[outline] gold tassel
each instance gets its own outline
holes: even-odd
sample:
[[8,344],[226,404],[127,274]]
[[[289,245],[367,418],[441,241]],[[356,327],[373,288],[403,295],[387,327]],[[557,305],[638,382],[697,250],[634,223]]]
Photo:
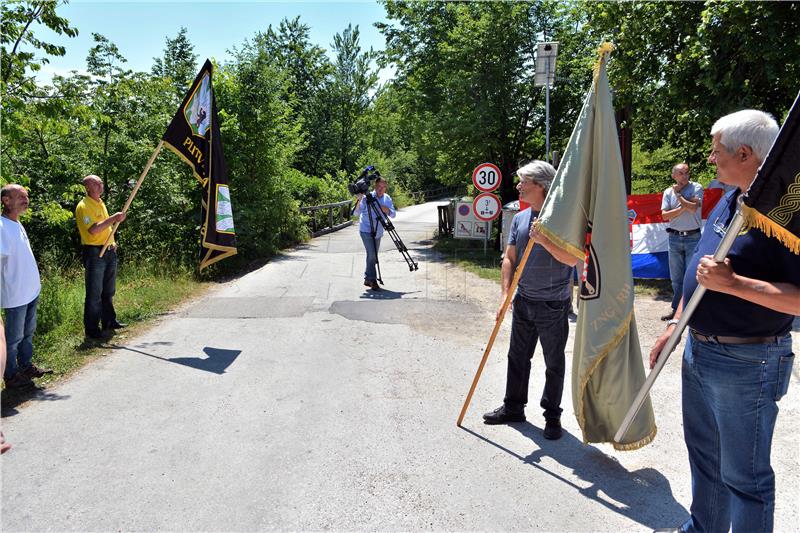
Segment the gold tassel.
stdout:
[[598,54],[598,58],[594,66],[594,81],[596,82],[600,72],[601,65],[616,48],[614,44],[610,42],[605,42],[600,45],[597,52]]
[[787,229],[756,210],[746,205],[742,205],[742,210],[745,220],[745,224],[750,227],[754,227],[760,230],[768,237],[772,237],[777,239],[794,254],[800,255],[800,237],[794,235]]

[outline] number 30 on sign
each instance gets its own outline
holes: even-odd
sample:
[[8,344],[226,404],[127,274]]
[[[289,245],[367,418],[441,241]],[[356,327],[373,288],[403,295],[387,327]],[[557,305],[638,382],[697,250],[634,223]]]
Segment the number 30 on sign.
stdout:
[[477,166],[474,170],[472,176],[473,185],[481,192],[492,192],[500,186],[502,177],[499,168],[495,165],[491,163],[484,163]]
[[491,193],[482,193],[475,198],[473,202],[473,208],[476,218],[486,222],[494,220],[500,214],[501,208],[501,203],[499,198],[495,195]]

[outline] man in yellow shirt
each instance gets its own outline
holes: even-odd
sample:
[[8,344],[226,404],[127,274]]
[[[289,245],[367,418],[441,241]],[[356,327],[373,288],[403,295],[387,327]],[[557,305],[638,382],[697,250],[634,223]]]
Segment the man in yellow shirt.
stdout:
[[119,211],[110,217],[101,196],[105,187],[102,181],[97,175],[89,175],[82,179],[88,195],[76,206],[75,216],[82,243],[82,258],[85,269],[85,293],[84,320],[85,336],[96,339],[103,338],[103,330],[118,329],[126,326],[117,321],[113,303],[115,291],[117,260],[116,252],[117,246],[113,239],[102,258],[100,252],[112,230],[111,226],[115,223],[124,221],[126,217],[125,213]]

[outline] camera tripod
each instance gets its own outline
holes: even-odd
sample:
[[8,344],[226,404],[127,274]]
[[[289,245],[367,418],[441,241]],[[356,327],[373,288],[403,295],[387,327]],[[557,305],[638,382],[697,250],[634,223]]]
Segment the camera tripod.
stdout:
[[[370,222],[370,233],[372,237],[376,260],[377,281],[383,284],[378,257],[377,241],[376,240],[377,227],[376,220],[381,224],[385,231],[390,237],[398,250],[406,261],[410,271],[414,271],[418,270],[418,266],[411,256],[407,248],[397,233],[391,221],[382,210],[377,198],[367,192],[364,196],[366,203],[367,214]],[[369,214],[374,213],[374,217]]]

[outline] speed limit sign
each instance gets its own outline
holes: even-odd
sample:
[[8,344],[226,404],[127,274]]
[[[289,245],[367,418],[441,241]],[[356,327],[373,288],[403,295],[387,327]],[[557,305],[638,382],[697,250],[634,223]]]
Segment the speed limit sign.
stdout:
[[497,166],[491,163],[483,163],[475,168],[472,175],[472,180],[474,185],[479,191],[486,192],[492,192],[500,186],[502,177],[500,170]]
[[501,208],[501,203],[499,197],[491,193],[482,193],[475,198],[473,202],[473,210],[475,215],[478,219],[486,222],[494,220],[500,214]]

